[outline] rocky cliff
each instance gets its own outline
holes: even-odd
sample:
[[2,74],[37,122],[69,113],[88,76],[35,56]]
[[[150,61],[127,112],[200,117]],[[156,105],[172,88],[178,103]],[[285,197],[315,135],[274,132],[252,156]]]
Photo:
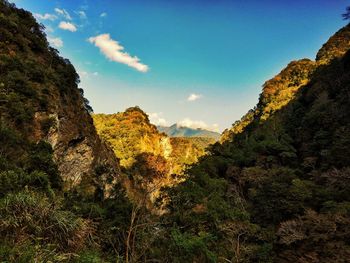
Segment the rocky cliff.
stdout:
[[154,210],[154,203],[161,193],[161,187],[172,187],[180,182],[184,180],[183,174],[185,169],[190,165],[198,161],[199,158],[205,154],[205,147],[209,145],[201,138],[186,138],[182,137],[170,138],[164,133],[160,133],[155,125],[151,124],[146,113],[142,111],[139,107],[132,107],[123,112],[112,114],[97,114],[93,115],[94,123],[99,134],[103,140],[107,142],[114,151],[115,155],[119,158],[123,171],[126,176],[122,176],[121,180],[128,193],[129,198],[139,202],[145,202],[145,206],[151,210],[158,212]]
[[[68,60],[60,57],[58,51],[48,45],[42,25],[37,24],[31,13],[16,8],[4,1],[0,1],[0,94],[2,123],[21,134],[23,138],[32,142],[46,141],[51,144],[54,154],[54,159],[58,166],[59,171],[64,182],[64,188],[68,190],[83,185],[88,192],[93,192],[97,185],[105,187],[105,181],[114,181],[119,172],[118,161],[111,150],[102,142],[96,133],[90,113],[91,108],[83,95],[83,91],[78,88],[79,78],[74,68]],[[100,171],[109,171],[97,174],[96,169]],[[109,169],[99,169],[103,166]]]

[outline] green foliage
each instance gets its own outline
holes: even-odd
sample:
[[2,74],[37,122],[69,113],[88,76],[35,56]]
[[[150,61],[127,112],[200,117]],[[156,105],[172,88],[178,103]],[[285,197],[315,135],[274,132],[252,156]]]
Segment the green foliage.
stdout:
[[16,262],[21,263],[50,262],[69,262],[73,255],[69,253],[58,252],[55,246],[48,244],[43,244],[43,245],[36,243],[34,244],[27,241],[21,242],[23,243],[18,243],[14,246],[13,244],[0,242],[0,258],[1,262]]
[[84,252],[80,253],[76,260],[72,261],[75,263],[102,263],[106,262],[101,257],[98,252],[94,251],[82,251]]
[[[17,241],[12,237],[16,237],[20,240],[27,240],[32,245],[46,246],[52,243],[52,249],[56,249],[63,253],[66,251],[73,251],[85,246],[89,241],[90,236],[94,231],[93,227],[87,221],[77,217],[72,212],[61,210],[61,206],[59,202],[48,199],[45,195],[30,191],[25,190],[17,193],[10,193],[0,200],[0,210],[1,218],[0,231],[3,238],[1,243],[9,243],[13,246],[20,245],[21,241]],[[10,253],[9,256],[16,256]],[[37,256],[36,254],[31,256]]]
[[[276,77],[265,83],[258,105],[233,126],[232,130],[224,133],[222,143],[211,146],[208,154],[186,172],[187,180],[175,188],[167,189],[169,213],[162,218],[167,234],[160,243],[164,244],[157,253],[169,255],[171,262],[207,262],[209,258],[206,249],[215,256],[217,262],[345,262],[350,255],[348,222],[350,218],[349,207],[349,174],[350,154],[349,125],[350,115],[349,90],[350,54],[346,53],[342,59],[331,59],[343,55],[349,48],[349,25],[341,30],[320,50],[317,63],[307,60],[293,62]],[[170,249],[178,249],[176,254],[169,253]],[[200,238],[203,232],[210,239]],[[176,231],[170,230],[175,225]]]
[[7,194],[11,192],[16,192],[20,191],[24,188],[30,188],[43,191],[44,192],[51,196],[54,195],[48,176],[44,172],[40,171],[35,171],[29,174],[20,169],[14,170],[8,170],[0,173],[0,197],[4,197]]
[[28,163],[26,168],[29,172],[37,169],[43,171],[48,175],[52,187],[60,189],[62,186],[62,180],[59,174],[57,166],[52,159],[53,152],[50,144],[45,142],[41,141],[37,144],[34,144],[31,148],[31,150]]
[[171,251],[176,255],[176,260],[173,262],[193,262],[193,260],[199,260],[202,262],[216,262],[216,257],[214,253],[208,249],[207,244],[212,238],[208,233],[202,232],[197,235],[191,235],[187,233],[182,233],[175,228],[171,232],[171,239],[173,243],[171,246]]
[[[50,144],[43,142],[51,128],[55,128],[56,123],[51,114],[57,111],[57,105],[81,108],[91,111],[87,101],[83,96],[82,91],[77,88],[79,77],[69,61],[60,57],[57,50],[49,47],[45,37],[43,26],[37,23],[32,14],[5,1],[0,0],[0,160],[0,262],[75,262],[102,262],[100,255],[102,249],[107,256],[121,253],[124,248],[122,239],[130,217],[130,204],[120,189],[114,188],[116,201],[102,202],[99,196],[73,207],[68,204],[79,203],[83,198],[76,193],[63,193],[61,176],[53,159],[53,151]],[[120,239],[111,246],[110,241],[114,236]],[[97,225],[102,216],[106,224]],[[101,237],[109,238],[104,244]],[[113,232],[114,224],[120,227]],[[102,248],[96,245],[97,240]]]

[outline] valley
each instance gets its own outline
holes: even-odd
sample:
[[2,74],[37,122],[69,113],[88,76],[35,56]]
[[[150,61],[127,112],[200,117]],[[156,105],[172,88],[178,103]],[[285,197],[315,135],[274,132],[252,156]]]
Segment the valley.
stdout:
[[[71,62],[50,45],[43,25],[39,23],[31,12],[19,8],[5,0],[0,1],[0,262],[74,262],[78,263],[116,262],[120,263],[155,262],[167,263],[246,262],[308,263],[349,262],[350,248],[350,24],[340,28],[320,49],[313,59],[303,59],[292,61],[274,77],[264,83],[257,104],[222,134],[202,128],[187,127],[176,124],[165,126],[152,124],[146,112],[137,105],[112,114],[94,113],[79,84],[81,78]],[[137,57],[126,63],[143,72],[148,70]],[[202,96],[190,96],[192,101]]]

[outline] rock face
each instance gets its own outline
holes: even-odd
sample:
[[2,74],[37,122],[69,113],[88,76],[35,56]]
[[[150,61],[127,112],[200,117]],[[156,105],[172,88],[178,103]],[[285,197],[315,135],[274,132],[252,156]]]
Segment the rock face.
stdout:
[[[91,117],[84,107],[83,97],[79,95],[77,101],[67,98],[61,99],[56,101],[57,105],[55,105],[58,111],[57,116],[57,125],[54,125],[48,134],[48,141],[52,144],[59,169],[68,189],[81,183],[84,178],[88,179],[95,173],[98,166],[107,166],[113,169],[115,175],[118,174],[119,168],[118,161],[114,156],[113,152],[101,141],[97,134]],[[61,102],[66,101],[66,103]]]
[[57,164],[64,183],[64,189],[69,190],[73,188],[78,188],[82,191],[89,194],[98,188],[106,189],[106,182],[114,182],[119,173],[119,162],[111,150],[101,141],[96,132],[90,114],[91,108],[83,95],[83,90],[78,88],[79,77],[69,60],[60,57],[57,50],[50,47],[46,39],[43,27],[36,22],[31,13],[16,8],[5,1],[0,1],[0,9],[1,13],[0,20],[0,100],[3,104],[1,108],[1,120],[7,126],[21,134],[24,139],[33,142],[45,141],[50,143],[54,151],[54,159]]
[[[101,141],[96,132],[91,118],[88,112],[78,104],[69,103],[65,106],[60,103],[57,105],[58,113],[54,113],[56,122],[43,139],[47,140],[52,145],[54,152],[54,157],[62,177],[65,183],[65,188],[70,189],[80,185],[83,181],[92,182],[104,186],[108,176],[115,180],[119,172],[119,165],[118,161],[115,157],[113,151]],[[99,179],[94,175],[98,175],[96,169],[103,166],[110,168],[106,170],[112,171],[112,174],[105,174],[99,175]]]
[[[38,119],[40,124],[34,133],[41,134],[34,139],[37,141],[44,140],[50,143],[54,151],[54,158],[59,170],[64,183],[65,190],[70,190],[84,184],[84,191],[87,193],[93,193],[96,188],[91,186],[98,186],[106,190],[107,181],[112,182],[116,180],[120,171],[119,166],[119,162],[110,148],[104,143],[101,140],[97,134],[90,114],[86,108],[85,101],[81,90],[76,87],[70,90],[71,94],[61,94],[58,87],[52,87],[51,96],[54,98],[49,101],[48,111],[36,111],[34,120]],[[42,120],[51,120],[51,125],[47,131]]]

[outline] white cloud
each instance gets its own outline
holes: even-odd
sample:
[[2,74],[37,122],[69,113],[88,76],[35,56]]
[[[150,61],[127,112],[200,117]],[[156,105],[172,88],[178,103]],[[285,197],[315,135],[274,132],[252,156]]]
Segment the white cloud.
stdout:
[[34,16],[36,18],[39,20],[48,20],[53,21],[57,19],[57,16],[56,16],[52,14],[46,13],[42,15],[43,14],[35,13]]
[[59,25],[59,29],[60,28],[64,30],[67,30],[73,32],[77,31],[77,30],[76,26],[72,23],[63,21],[61,21]]
[[74,13],[78,14],[81,19],[87,19],[87,16],[85,12],[83,11],[77,11]]
[[159,118],[157,122],[159,123],[156,125],[163,126],[167,126],[168,125],[167,121],[163,118]]
[[189,95],[187,99],[187,101],[191,101],[189,102],[195,101],[203,97],[201,96],[203,95],[193,93]]
[[95,37],[89,37],[88,41],[93,44],[100,49],[100,50],[109,60],[128,65],[128,66],[133,68],[141,72],[147,72],[150,68],[146,65],[141,63],[139,58],[135,56],[134,57],[130,56],[127,52],[124,51],[124,47],[120,45],[118,41],[111,39],[109,34],[102,34]]
[[100,74],[97,72],[93,72],[94,77],[95,76],[98,76]]
[[167,126],[168,124],[168,123],[164,117],[162,115],[164,114],[160,113],[148,113],[149,118],[151,123],[155,124],[153,125],[162,126]]
[[108,13],[104,12],[100,14],[100,17],[106,17],[108,15],[106,14]]
[[191,118],[186,118],[181,121],[180,121],[176,124],[180,127],[186,127],[194,129],[203,129],[213,131],[218,131],[218,124],[209,125],[207,124],[203,121],[199,120],[199,121],[189,119]]
[[48,39],[47,37],[49,43],[53,46],[57,48],[63,47],[63,43],[62,39],[57,37],[57,38],[48,37]]
[[72,20],[72,19],[69,13],[64,9],[54,8],[56,9],[54,9],[56,13],[64,17],[68,20]]

